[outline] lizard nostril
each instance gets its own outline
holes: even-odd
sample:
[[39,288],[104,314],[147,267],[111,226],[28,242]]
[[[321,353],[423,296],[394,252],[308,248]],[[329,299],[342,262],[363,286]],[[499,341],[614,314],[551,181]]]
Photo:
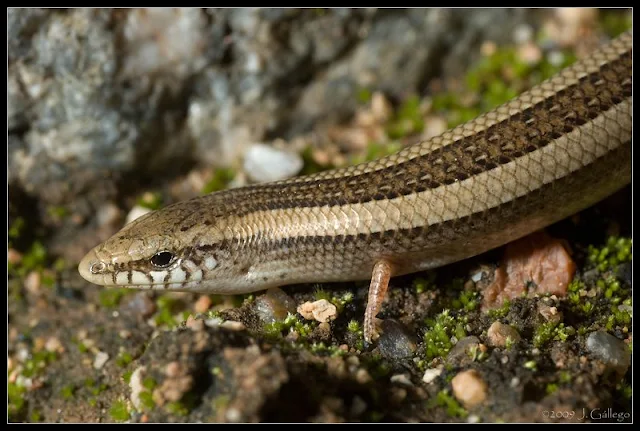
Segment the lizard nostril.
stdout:
[[106,269],[106,264],[102,262],[95,262],[97,263],[93,263],[90,267],[90,272],[93,274],[99,274],[105,271]]

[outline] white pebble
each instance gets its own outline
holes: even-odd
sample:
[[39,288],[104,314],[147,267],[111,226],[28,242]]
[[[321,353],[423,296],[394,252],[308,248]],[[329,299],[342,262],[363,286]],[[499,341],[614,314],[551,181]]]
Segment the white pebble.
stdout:
[[438,376],[440,376],[442,372],[442,368],[430,368],[432,369],[427,369],[424,374],[422,379],[423,381],[424,382],[428,384],[435,380]]
[[152,211],[151,209],[136,205],[131,209],[127,215],[126,219],[125,224],[127,224],[144,215]]
[[248,176],[252,181],[260,183],[261,182],[276,181],[292,177],[298,174],[303,166],[303,160],[298,154],[286,151],[263,144],[257,143],[250,146],[246,152],[243,167]]
[[93,363],[93,367],[96,369],[101,369],[109,359],[109,355],[107,353],[100,351],[97,352]]

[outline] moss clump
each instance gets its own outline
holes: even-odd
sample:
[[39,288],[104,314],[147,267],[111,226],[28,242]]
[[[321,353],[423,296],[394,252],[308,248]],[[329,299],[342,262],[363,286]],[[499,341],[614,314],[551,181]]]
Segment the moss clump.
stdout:
[[8,398],[8,422],[17,422],[23,420],[26,408],[26,401],[24,397],[26,390],[24,386],[9,382],[7,386]]
[[118,307],[123,296],[132,291],[122,288],[106,288],[99,291],[99,301],[102,306],[106,308],[114,308]]
[[68,400],[72,399],[74,397],[75,391],[76,390],[75,386],[70,384],[63,387],[60,391],[60,395],[61,395],[63,399]]
[[222,190],[226,189],[231,182],[236,176],[236,170],[229,168],[220,168],[215,171],[213,176],[211,180],[205,185],[201,191],[202,194],[208,194],[213,192]]
[[616,269],[621,263],[631,262],[632,258],[632,242],[631,238],[610,236],[604,246],[599,248],[592,245],[588,245],[588,261],[591,265],[596,267],[599,272],[612,271]]
[[44,350],[43,351],[33,352],[30,359],[29,359],[24,363],[23,368],[22,375],[26,377],[33,377],[42,374],[47,365],[57,359],[57,355],[55,352],[51,352]]
[[435,284],[436,276],[436,271],[432,271],[427,273],[422,277],[417,277],[413,280],[412,285],[418,295],[427,291],[433,291],[437,289],[437,285]]
[[121,422],[128,420],[130,416],[129,410],[126,401],[119,400],[114,402],[109,410],[109,414],[112,419],[116,421]]
[[510,309],[511,305],[511,304],[510,300],[506,299],[499,308],[497,308],[493,309],[488,312],[488,316],[492,319],[498,319],[506,317]]
[[540,348],[552,340],[561,341],[565,342],[568,338],[576,333],[575,329],[570,326],[566,326],[562,323],[550,321],[551,322],[546,322],[538,326],[535,330],[532,342],[535,347]]
[[453,418],[465,418],[468,414],[467,412],[450,393],[448,389],[443,389],[437,393],[436,397],[429,401],[430,407],[442,407],[446,408],[447,415]]
[[431,360],[435,358],[445,356],[453,346],[452,337],[460,339],[466,336],[466,332],[464,328],[466,322],[466,318],[460,317],[456,318],[451,315],[449,310],[445,310],[432,319],[427,319],[426,325],[429,329],[425,333],[423,338],[425,347],[426,360]]
[[407,98],[402,104],[386,127],[386,132],[389,138],[393,140],[403,138],[415,134],[421,133],[424,128],[424,121],[420,106],[421,103],[419,97],[414,95]]
[[161,193],[155,192],[146,192],[136,200],[137,205],[152,210],[156,210],[162,207],[163,201]]
[[281,339],[283,336],[283,332],[290,332],[294,331],[298,333],[301,341],[306,340],[317,325],[313,322],[302,322],[296,315],[289,313],[285,319],[266,324],[263,330],[266,337],[273,339]]
[[130,364],[133,360],[133,358],[131,354],[127,352],[123,351],[122,352],[121,351],[116,359],[116,365],[117,365],[124,368],[125,367]]

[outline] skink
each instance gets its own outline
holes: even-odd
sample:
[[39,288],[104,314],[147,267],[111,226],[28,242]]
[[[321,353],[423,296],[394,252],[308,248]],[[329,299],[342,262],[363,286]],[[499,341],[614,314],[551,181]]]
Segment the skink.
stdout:
[[376,337],[374,319],[380,308],[391,277],[434,268],[488,251],[571,215],[599,201],[631,181],[632,94],[632,32],[627,32],[582,60],[502,106],[435,137],[377,161],[278,182],[254,185],[218,192],[174,204],[139,218],[87,254],[79,264],[79,273],[94,284],[226,294],[246,293],[294,283],[371,280],[364,322],[365,339],[368,343]]

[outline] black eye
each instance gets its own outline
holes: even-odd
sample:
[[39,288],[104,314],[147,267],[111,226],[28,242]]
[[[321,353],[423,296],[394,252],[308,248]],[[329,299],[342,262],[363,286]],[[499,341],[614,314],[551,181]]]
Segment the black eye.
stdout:
[[151,258],[151,262],[154,266],[163,268],[169,266],[173,262],[174,258],[174,254],[168,251],[162,251],[157,253]]

